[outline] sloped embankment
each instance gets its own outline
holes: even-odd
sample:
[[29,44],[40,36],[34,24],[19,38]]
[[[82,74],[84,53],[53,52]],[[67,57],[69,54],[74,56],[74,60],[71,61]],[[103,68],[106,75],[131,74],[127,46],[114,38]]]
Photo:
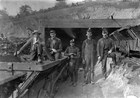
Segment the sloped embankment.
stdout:
[[[140,67],[139,65],[133,63],[132,65],[129,63],[124,63],[120,65],[119,66],[119,67],[115,69],[115,70],[111,72],[107,79],[104,81],[102,81],[98,82],[101,87],[104,97],[105,98],[128,98],[128,95],[131,98],[136,98],[134,97],[139,98],[140,96],[140,92],[139,94],[140,88],[140,74],[139,70],[140,71],[139,67]],[[135,67],[137,66],[137,67],[135,70],[134,67]]]

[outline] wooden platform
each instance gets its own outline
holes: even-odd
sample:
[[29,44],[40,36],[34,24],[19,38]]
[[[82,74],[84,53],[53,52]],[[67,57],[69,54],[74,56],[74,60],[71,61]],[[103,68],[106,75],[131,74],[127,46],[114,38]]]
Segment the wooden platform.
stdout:
[[8,82],[23,76],[24,75],[26,74],[23,72],[15,72],[13,76],[11,72],[2,71],[1,73],[0,71],[0,85],[2,85]]
[[5,71],[3,70],[7,71],[11,71],[12,69],[12,63],[13,65],[13,70],[16,71],[43,71],[50,68],[51,67],[52,67],[58,64],[62,61],[66,59],[67,58],[63,58],[55,61],[48,61],[50,60],[46,61],[42,61],[44,62],[42,64],[38,64],[36,61],[32,62],[12,62],[14,63],[8,62],[10,63],[5,62],[1,62],[0,65],[0,71]]
[[[6,63],[8,62],[0,62],[0,85],[4,84],[5,83],[15,79],[22,76],[27,72],[32,71],[30,72],[34,71],[38,71],[38,72],[46,70],[58,64],[62,61],[66,59],[67,58],[62,58],[64,59],[60,59],[56,61],[44,61],[43,64],[37,64],[37,62],[12,62],[14,63],[10,62]],[[12,75],[12,71],[14,74],[15,75]]]

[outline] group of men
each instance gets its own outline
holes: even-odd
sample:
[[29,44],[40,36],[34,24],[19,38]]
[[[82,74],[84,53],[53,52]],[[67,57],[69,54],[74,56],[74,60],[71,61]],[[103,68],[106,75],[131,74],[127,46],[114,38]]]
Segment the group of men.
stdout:
[[[43,58],[42,54],[43,56],[43,53],[46,53],[48,54],[47,55],[50,60],[56,60],[60,58],[62,49],[62,43],[60,39],[56,37],[56,34],[54,30],[51,30],[50,33],[50,38],[48,38],[47,44],[44,43],[40,36],[41,33],[37,30],[34,30],[32,34],[33,36],[19,49],[20,50],[16,52],[15,55],[17,55],[21,53],[29,44],[31,44],[30,55],[30,60],[36,61],[34,60],[36,60],[40,63],[42,63]],[[47,46],[47,52],[46,51],[44,52],[44,51]],[[51,56],[49,55],[50,54],[51,54]],[[48,53],[49,52],[50,52],[49,54]],[[52,58],[53,57],[55,58]]]
[[[94,74],[95,68],[95,63],[97,64],[100,62],[101,62],[102,66],[102,74],[104,75],[104,79],[108,78],[107,77],[107,70],[106,65],[108,56],[109,57],[111,57],[113,62],[113,65],[116,65],[116,56],[114,52],[113,54],[113,50],[115,49],[113,40],[108,36],[108,32],[107,29],[103,29],[102,31],[102,35],[103,37],[98,40],[97,45],[94,39],[92,39],[92,34],[91,29],[89,29],[86,34],[87,38],[83,43],[82,48],[82,54],[83,64],[85,64],[85,71],[84,75],[85,79],[85,84],[92,83],[92,84],[96,83],[94,81],[95,72]],[[98,60],[97,63],[96,62],[96,53],[97,53]]]
[[[108,31],[105,29],[104,28],[102,32],[103,38],[99,39],[98,43],[96,44],[95,40],[92,37],[92,32],[90,28],[86,33],[87,39],[83,41],[82,47],[82,51],[81,55],[82,61],[85,66],[84,67],[84,79],[85,79],[84,83],[86,84],[90,83],[94,83],[94,72],[96,60],[96,53],[97,51],[98,61],[102,62],[102,71],[105,78],[107,78],[106,66],[107,58],[108,56],[112,56],[115,63],[115,56],[113,55],[111,55],[113,48],[113,43],[112,39],[108,37]],[[71,40],[70,41],[70,46],[67,47],[64,53],[64,55],[69,57],[70,59],[69,63],[68,61],[69,66],[68,71],[69,69],[69,75],[71,79],[73,87],[74,86],[76,86],[78,74],[77,75],[78,67],[77,62],[80,57],[80,51],[78,47],[76,47],[74,38]],[[38,62],[42,62],[42,58],[43,50],[44,43],[42,43],[42,41],[40,37],[41,32],[40,34],[36,29],[33,33],[33,37],[30,38],[23,47],[22,46],[18,52],[17,50],[17,54],[20,54],[25,48],[30,42],[31,44],[31,60],[38,60]],[[56,60],[61,58],[62,46],[62,44],[61,39],[57,38],[56,36],[56,32],[53,30],[51,30],[50,33],[50,39],[49,37],[45,46],[51,55],[52,56],[47,56],[51,59]],[[52,57],[54,58],[51,58]]]

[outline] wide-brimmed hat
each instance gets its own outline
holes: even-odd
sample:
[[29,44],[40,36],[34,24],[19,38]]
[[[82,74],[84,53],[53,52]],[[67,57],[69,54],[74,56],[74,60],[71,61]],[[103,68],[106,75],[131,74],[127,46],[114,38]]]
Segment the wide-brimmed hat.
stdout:
[[37,30],[35,30],[31,33],[34,35],[35,34],[40,34],[38,35],[42,34]]

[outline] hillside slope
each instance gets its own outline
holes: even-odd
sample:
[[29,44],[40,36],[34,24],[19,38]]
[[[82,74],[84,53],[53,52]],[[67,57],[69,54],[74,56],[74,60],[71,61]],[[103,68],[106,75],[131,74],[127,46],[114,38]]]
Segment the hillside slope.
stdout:
[[42,19],[46,19],[50,20],[57,19],[108,19],[112,18],[109,16],[113,15],[114,19],[130,19],[139,18],[140,16],[140,9],[139,2],[115,2],[111,3],[99,2],[91,2],[93,3],[78,4],[80,5],[65,8],[61,9],[58,9],[46,12],[47,13],[37,13],[33,15],[28,16],[23,18],[8,20],[2,20],[5,22],[1,22],[0,25],[0,32],[6,33],[7,36],[24,36],[24,37],[28,36],[28,34],[26,28],[29,27],[33,29],[37,29],[40,27],[39,24],[39,20]]

